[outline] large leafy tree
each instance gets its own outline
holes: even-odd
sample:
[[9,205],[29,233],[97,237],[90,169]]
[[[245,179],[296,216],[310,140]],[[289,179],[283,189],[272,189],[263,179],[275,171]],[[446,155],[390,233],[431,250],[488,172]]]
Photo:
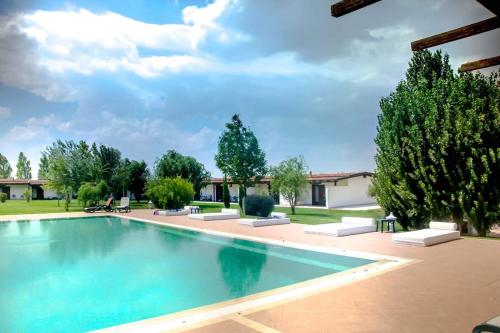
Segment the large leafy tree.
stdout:
[[5,156],[1,154],[0,155],[0,178],[3,179],[9,178],[11,177],[12,169],[9,162]]
[[293,214],[295,214],[295,208],[301,192],[307,186],[307,172],[308,168],[303,157],[298,157],[290,158],[281,162],[278,166],[271,168],[272,184],[272,188],[275,192],[279,192],[289,203]]
[[155,176],[158,178],[163,178],[167,177],[171,178],[180,177],[187,180],[192,184],[195,191],[195,195],[199,197],[200,190],[210,178],[210,173],[205,169],[204,165],[191,156],[185,156],[173,150],[170,150],[155,162]]
[[145,191],[145,186],[150,175],[147,165],[145,161],[136,161],[134,160],[130,162],[129,169],[130,182],[129,189],[134,195],[137,202],[141,200],[143,195]]
[[17,170],[16,173],[16,178],[21,179],[30,179],[32,178],[30,162],[27,158],[25,154],[21,151],[18,157],[18,161],[16,165]]
[[453,147],[461,153],[455,160],[456,177],[459,182],[460,191],[456,193],[461,206],[480,236],[485,236],[490,229],[491,225],[500,221],[500,146],[499,142],[500,134],[500,91],[496,85],[499,75],[493,75],[488,78],[479,73],[475,75],[468,73],[462,75],[456,80],[451,100],[455,112],[452,118],[452,126],[456,131],[457,135]]
[[217,167],[222,171],[225,176],[230,176],[233,183],[239,184],[239,190],[240,207],[242,207],[242,201],[247,192],[247,188],[251,186],[261,179],[265,174],[267,170],[266,165],[265,153],[262,151],[254,134],[251,130],[245,127],[237,114],[234,114],[230,122],[226,124],[226,128],[219,139],[218,147],[218,151],[215,157]]
[[[395,92],[382,99],[376,141],[378,148],[376,157],[377,171],[374,181],[378,202],[388,211],[394,211],[405,228],[410,224],[417,228],[431,216],[438,219],[452,219],[460,225],[465,212],[473,224],[485,220],[485,216],[493,216],[494,207],[498,212],[498,187],[495,183],[495,172],[498,168],[497,159],[498,147],[494,138],[498,138],[498,90],[494,86],[494,79],[487,79],[483,76],[459,75],[454,74],[449,64],[448,57],[436,52],[423,51],[414,54],[404,80],[399,83]],[[487,197],[485,203],[480,210],[476,203]],[[466,202],[473,202],[477,209],[467,208]],[[474,194],[479,197],[466,201]],[[479,218],[473,215],[482,210]],[[470,192],[466,186],[475,189]]]
[[48,178],[49,166],[49,161],[46,152],[42,152],[42,155],[39,162],[38,179],[46,179]]

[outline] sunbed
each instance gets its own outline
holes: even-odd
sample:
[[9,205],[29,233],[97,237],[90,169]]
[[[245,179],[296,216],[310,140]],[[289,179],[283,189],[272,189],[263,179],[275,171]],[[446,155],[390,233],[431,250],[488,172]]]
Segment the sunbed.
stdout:
[[460,234],[455,223],[443,222],[429,222],[429,229],[424,229],[408,232],[399,233],[392,236],[392,241],[395,243],[422,246],[428,246],[458,239],[460,238]]
[[239,211],[236,209],[222,209],[221,212],[217,213],[208,213],[194,214],[190,214],[187,216],[191,219],[202,220],[206,221],[213,220],[240,219]]
[[113,198],[111,196],[106,202],[104,205],[97,205],[93,207],[88,207],[83,210],[88,213],[93,213],[99,211],[104,211],[109,212],[113,211],[112,202],[113,202]]
[[490,319],[483,323],[478,325],[473,328],[472,333],[483,333],[487,332],[494,333],[499,333],[500,331],[500,316]]
[[120,205],[114,208],[119,212],[123,212],[127,213],[131,211],[130,206],[130,201],[129,197],[122,197],[120,201]]
[[272,212],[269,217],[265,218],[243,219],[239,219],[239,224],[246,225],[254,227],[269,226],[273,225],[288,224],[290,223],[290,219],[286,217],[286,213],[276,212]]
[[191,206],[184,206],[184,208],[183,209],[165,210],[164,209],[158,210],[154,210],[153,215],[172,216],[178,216],[187,215],[189,214],[191,210]]
[[318,225],[304,226],[304,233],[332,236],[339,237],[357,234],[372,232],[376,232],[376,226],[372,218],[348,217],[342,217],[341,223],[331,223]]

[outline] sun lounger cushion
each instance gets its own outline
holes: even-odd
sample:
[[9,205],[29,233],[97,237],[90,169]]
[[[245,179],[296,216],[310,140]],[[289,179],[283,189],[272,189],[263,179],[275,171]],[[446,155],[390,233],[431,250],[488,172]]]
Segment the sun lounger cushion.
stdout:
[[202,220],[206,221],[211,220],[219,220],[234,219],[238,219],[240,218],[239,211],[236,209],[222,209],[220,213],[211,213],[193,214],[189,214],[188,217],[192,219]]
[[273,212],[269,215],[272,217],[279,218],[286,218],[287,216],[287,214],[286,213],[278,212]]
[[457,230],[457,225],[456,223],[444,222],[430,222],[429,224],[429,228],[432,229],[449,230],[453,231]]
[[241,219],[239,220],[239,224],[246,225],[254,227],[270,226],[274,225],[289,224],[291,219],[287,218],[267,218],[265,219]]
[[353,217],[342,217],[341,220],[342,223],[351,223],[358,224],[373,225],[374,223],[374,219],[372,218]]
[[222,210],[221,208],[221,213],[236,214],[240,215],[239,214],[239,210],[237,209],[229,209],[223,208]]
[[154,211],[153,215],[170,216],[175,216],[188,215],[190,211],[191,210],[185,209],[181,209],[183,210],[158,210]]
[[340,237],[345,236],[376,231],[376,226],[372,224],[348,223],[328,223],[330,224],[313,225],[304,227],[304,233],[332,236]]
[[438,229],[423,229],[419,230],[394,234],[392,237],[392,241],[396,243],[412,245],[423,246],[428,246],[437,244],[461,238],[459,231],[446,230]]

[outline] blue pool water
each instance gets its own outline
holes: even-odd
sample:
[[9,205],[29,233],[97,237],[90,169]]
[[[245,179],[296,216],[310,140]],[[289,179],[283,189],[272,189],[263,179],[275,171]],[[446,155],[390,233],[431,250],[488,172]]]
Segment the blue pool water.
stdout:
[[0,223],[0,332],[80,332],[102,328],[171,313],[272,289],[368,264],[372,260],[302,250],[237,239],[209,235],[204,233],[150,224],[114,217],[81,218],[25,221]]

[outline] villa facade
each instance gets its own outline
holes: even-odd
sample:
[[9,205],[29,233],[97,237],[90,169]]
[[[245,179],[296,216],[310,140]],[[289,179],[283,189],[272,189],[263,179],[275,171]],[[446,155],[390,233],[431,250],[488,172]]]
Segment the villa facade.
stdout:
[[24,194],[25,190],[31,190],[31,198],[35,200],[48,199],[53,199],[57,198],[57,194],[52,190],[42,187],[49,182],[46,180],[20,179],[0,179],[0,192],[7,193],[7,200],[20,200],[25,199]]
[[[308,174],[307,179],[308,183],[306,187],[302,192],[297,204],[304,206],[313,206],[331,208],[376,204],[376,199],[368,195],[368,191],[373,179],[373,173],[369,172],[359,172],[355,173],[332,173]],[[201,189],[200,196],[200,200],[219,202],[223,200],[222,193],[223,178],[212,178],[208,184]],[[248,189],[246,194],[267,194],[271,193],[272,177],[263,177],[255,186]],[[229,178],[228,182],[231,201],[237,202],[239,189],[239,185],[233,183]],[[276,205],[289,206],[288,202],[279,194],[274,194]]]

